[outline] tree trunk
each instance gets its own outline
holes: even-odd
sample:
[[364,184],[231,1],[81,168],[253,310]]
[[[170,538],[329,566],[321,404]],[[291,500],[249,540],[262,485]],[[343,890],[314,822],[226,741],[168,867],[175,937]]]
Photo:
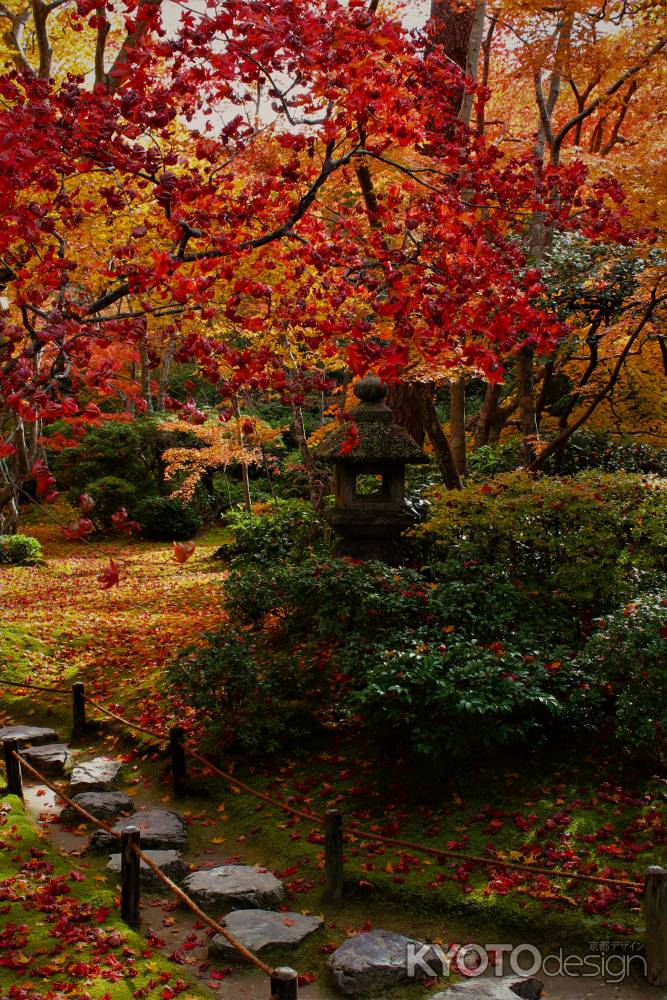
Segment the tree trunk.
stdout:
[[523,464],[530,465],[535,458],[536,423],[533,364],[534,360],[534,349],[526,344],[517,354],[517,389],[519,404],[519,423],[523,440],[522,449]]
[[500,386],[496,383],[487,383],[485,397],[477,417],[474,439],[476,448],[484,446],[490,443],[490,434],[494,415],[497,409],[500,396]]
[[292,432],[299,448],[308,481],[308,486],[311,502],[316,512],[320,510],[327,483],[327,477],[325,472],[315,461],[308,444],[303,418],[303,413],[299,405],[293,404],[292,411],[293,415]]
[[450,381],[449,385],[450,403],[450,442],[452,454],[460,477],[466,476],[467,468],[466,439],[465,411],[466,397],[466,382],[464,376]]
[[447,56],[462,69],[465,70],[468,60],[470,38],[475,16],[476,6],[474,2],[467,5],[459,4],[454,0],[431,0],[431,17],[434,23],[434,33],[433,37],[436,44],[442,45]]
[[147,407],[147,412],[153,412],[153,403],[151,391],[151,376],[148,347],[147,341],[144,337],[139,346],[140,360],[140,372],[142,395]]
[[420,447],[423,446],[426,436],[426,431],[422,414],[415,390],[416,383],[410,382],[397,382],[390,385],[385,404],[392,410],[394,421],[407,431]]
[[415,383],[414,390],[424,426],[433,447],[436,459],[445,484],[448,489],[461,489],[461,481],[448,439],[443,430],[438,417],[434,402],[432,385],[425,383]]
[[[249,470],[246,462],[241,461],[241,473],[245,507],[248,513],[252,513],[252,502],[250,490]],[[240,447],[244,446],[243,435],[241,430],[240,417],[240,410],[237,397],[233,396],[233,409],[235,417],[236,432],[237,442]]]

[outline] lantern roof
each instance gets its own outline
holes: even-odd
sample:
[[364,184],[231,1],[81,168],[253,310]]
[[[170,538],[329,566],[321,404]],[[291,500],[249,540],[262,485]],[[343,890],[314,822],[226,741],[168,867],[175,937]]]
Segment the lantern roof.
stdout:
[[315,457],[322,462],[356,464],[396,464],[403,465],[428,461],[422,450],[404,428],[393,422],[392,412],[384,403],[389,388],[376,376],[368,375],[355,385],[353,390],[359,402],[349,414],[357,427],[358,442],[351,450],[341,453],[341,449],[349,439],[349,424],[346,422],[336,427],[329,433],[316,450]]

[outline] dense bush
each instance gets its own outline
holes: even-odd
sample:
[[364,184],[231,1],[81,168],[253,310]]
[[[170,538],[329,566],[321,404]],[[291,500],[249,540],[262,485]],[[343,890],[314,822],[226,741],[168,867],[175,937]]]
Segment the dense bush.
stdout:
[[235,542],[222,547],[217,554],[220,559],[241,556],[245,559],[257,558],[263,560],[300,560],[307,550],[323,544],[324,536],[323,524],[310,503],[297,500],[274,500],[261,515],[250,514],[240,508],[227,514],[227,522],[235,532]]
[[[566,608],[516,586],[501,576],[495,579],[475,568],[441,567],[443,578],[436,583],[409,569],[398,571],[379,563],[358,563],[310,554],[298,564],[260,562],[234,566],[226,584],[226,606],[238,629],[225,628],[206,637],[205,645],[186,652],[170,669],[170,680],[201,711],[224,738],[233,733],[246,750],[255,750],[267,741],[266,705],[271,703],[273,737],[281,731],[279,721],[306,704],[321,722],[362,724],[382,740],[398,740],[415,753],[437,757],[442,754],[463,754],[488,746],[536,739],[548,719],[566,722],[571,702],[576,704],[582,678],[576,666],[563,667],[564,655],[558,661],[554,635],[575,634]],[[243,692],[242,703],[233,692]]]
[[579,658],[580,667],[605,694],[616,738],[627,752],[667,766],[667,599],[660,593],[645,593],[598,623],[598,629],[587,642]]
[[574,608],[598,612],[636,592],[642,577],[667,566],[667,490],[656,481],[644,480],[637,475],[587,473],[568,479],[518,473],[502,474],[487,484],[470,486],[461,491],[439,496],[428,521],[413,531],[413,537],[421,545],[420,556],[428,563],[436,563],[444,558],[457,560],[461,566],[474,561],[493,568],[495,576],[506,571],[530,589],[549,591],[567,600]]
[[202,526],[202,520],[194,506],[185,504],[175,497],[150,496],[142,499],[133,508],[132,513],[141,526],[142,535],[152,540],[175,541],[191,539]]
[[[562,450],[548,459],[544,471],[548,474],[571,475],[588,470],[635,473],[667,477],[667,449],[655,447],[639,441],[614,437],[607,433],[581,430],[574,433],[566,442]],[[520,438],[513,438],[502,444],[485,445],[474,450],[468,455],[468,470],[470,478],[476,480],[515,470],[522,463]]]
[[595,616],[608,613],[631,588],[643,594],[661,576],[667,555],[667,509],[664,489],[637,476],[589,474],[569,480],[505,473],[490,485],[439,496],[430,520],[411,532],[423,564],[420,570],[333,558],[324,547],[310,543],[312,512],[303,518],[299,505],[283,504],[265,517],[236,520],[243,551],[232,561],[224,595],[230,623],[176,659],[167,677],[207,719],[223,742],[240,744],[246,752],[269,751],[309,715],[321,725],[363,727],[372,738],[432,760],[543,742],[589,740],[592,732],[609,734],[611,723],[623,748],[635,756],[656,758],[665,698],[659,693],[651,711],[649,690],[665,684],[655,616],[665,612],[655,599],[638,598],[624,616],[595,623]]
[[667,478],[667,449],[655,447],[645,443],[628,439],[616,439],[603,432],[594,432],[581,430],[569,438],[560,454],[551,458],[546,470],[567,476],[588,469],[598,469],[607,472],[622,472],[646,474],[653,474]]
[[[137,490],[132,484],[116,476],[106,476],[88,484],[85,492],[90,495],[95,504],[89,515],[95,525],[100,529],[107,530],[112,526],[112,515],[123,507],[132,515],[137,502]],[[74,502],[78,499],[73,496],[69,498]]]
[[42,554],[41,545],[36,538],[19,534],[14,535],[0,535],[0,564],[18,564],[36,561],[40,559]]
[[[63,448],[49,448],[49,464],[58,482],[59,488],[76,498],[79,494],[90,492],[89,485],[93,482],[111,476],[133,483],[138,491],[149,492],[160,492],[162,479],[160,456],[162,447],[161,434],[153,420],[140,419],[131,423],[127,422],[108,421],[91,427],[76,445]],[[46,441],[59,442],[57,435],[62,428],[56,423],[50,430],[51,437]],[[69,430],[65,425],[62,429],[67,436]]]

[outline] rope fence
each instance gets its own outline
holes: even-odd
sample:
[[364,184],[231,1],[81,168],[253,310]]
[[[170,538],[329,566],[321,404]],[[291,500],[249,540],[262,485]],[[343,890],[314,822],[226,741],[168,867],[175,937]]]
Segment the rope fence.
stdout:
[[158,865],[140,847],[141,832],[137,826],[129,825],[121,832],[114,830],[104,821],[96,817],[52,784],[43,774],[21,755],[17,747],[18,740],[4,740],[5,758],[10,793],[23,797],[22,771],[23,767],[89,823],[106,832],[119,841],[121,856],[121,914],[127,923],[135,927],[139,927],[140,889],[140,865],[143,861],[160,881],[193,913],[218,934],[222,935],[241,956],[270,978],[272,991],[270,1000],[295,1000],[298,980],[298,975],[294,970],[282,969],[273,969],[247,948],[226,928],[203,911],[187,894],[162,872]]
[[[186,753],[207,771],[221,778],[234,790],[241,791],[278,810],[310,823],[324,831],[325,857],[325,897],[328,902],[340,903],[343,893],[343,843],[346,838],[384,844],[434,857],[440,862],[450,860],[491,869],[502,869],[569,881],[581,881],[604,886],[644,893],[647,918],[647,949],[652,940],[658,940],[665,953],[659,958],[658,985],[667,985],[667,871],[662,881],[656,874],[662,868],[650,868],[644,883],[627,879],[600,876],[513,861],[500,856],[478,856],[417,843],[367,830],[354,821],[348,822],[344,830],[342,814],[337,810],[328,810],[325,817],[298,808],[256,789],[219,767],[198,751],[187,738],[182,727],[172,726],[166,735],[136,724],[91,698],[85,699],[83,683],[78,682],[72,686],[73,728],[79,735],[86,727],[85,703],[123,725],[169,746],[174,796],[182,799],[187,793]],[[203,920],[236,947],[243,949],[222,926],[209,918],[142,853],[143,860],[179,898]],[[21,763],[90,821],[109,831],[109,827],[79,807],[51,785],[26,761],[16,754],[20,762],[11,761],[11,754],[5,754],[9,778],[14,764],[20,772]],[[57,688],[43,688],[35,685],[12,683],[8,686],[31,688],[60,696],[70,693]],[[254,955],[247,959],[269,975],[272,971]],[[651,912],[660,924],[659,932],[649,925]],[[278,993],[271,996],[293,998],[297,993]]]

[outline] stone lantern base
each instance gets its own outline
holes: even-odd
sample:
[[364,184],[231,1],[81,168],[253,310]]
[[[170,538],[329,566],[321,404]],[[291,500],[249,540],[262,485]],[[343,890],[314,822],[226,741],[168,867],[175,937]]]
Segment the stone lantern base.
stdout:
[[402,561],[401,533],[412,523],[410,517],[406,515],[404,508],[397,508],[392,511],[345,511],[334,507],[325,511],[324,516],[338,536],[334,551],[336,556],[364,560],[378,560],[397,567]]

